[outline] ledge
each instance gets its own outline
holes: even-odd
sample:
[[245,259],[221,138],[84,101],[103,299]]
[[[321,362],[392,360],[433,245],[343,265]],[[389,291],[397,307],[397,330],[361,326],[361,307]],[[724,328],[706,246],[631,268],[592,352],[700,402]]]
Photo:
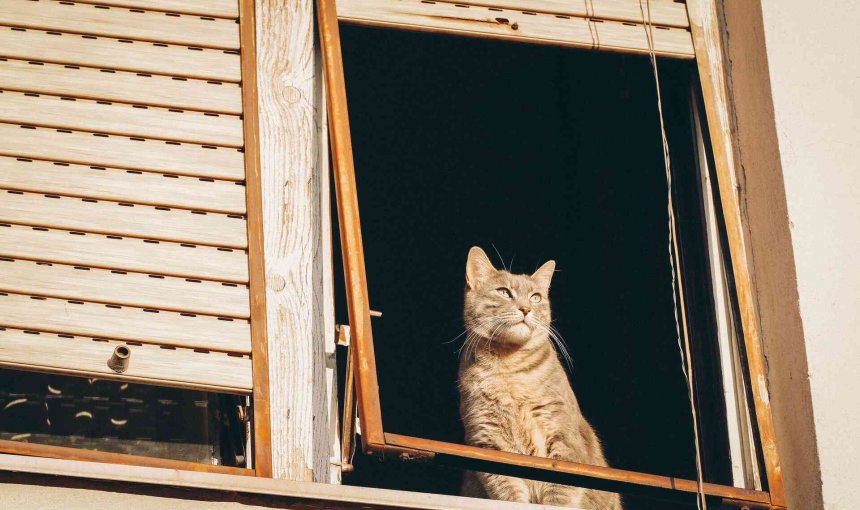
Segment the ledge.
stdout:
[[[129,498],[153,496],[200,501],[200,508],[210,508],[213,501],[236,502],[259,507],[317,509],[359,508],[371,510],[395,508],[429,510],[547,510],[555,508],[542,505],[524,504],[423,493],[306,482],[298,482],[224,474],[184,471],[169,469],[0,454],[0,484],[38,485],[44,487],[69,488],[111,492],[120,507],[138,508]],[[177,487],[189,490],[171,492],[167,487]],[[56,507],[74,510],[73,506],[64,505]],[[248,496],[237,497],[237,493]]]

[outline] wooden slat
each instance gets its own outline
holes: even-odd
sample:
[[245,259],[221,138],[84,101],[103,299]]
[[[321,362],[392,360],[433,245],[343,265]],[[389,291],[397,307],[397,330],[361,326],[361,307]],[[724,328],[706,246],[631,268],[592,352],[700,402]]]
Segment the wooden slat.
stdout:
[[228,148],[215,149],[193,144],[152,140],[140,141],[120,136],[101,136],[85,132],[63,132],[49,128],[28,129],[17,125],[0,123],[0,155],[40,159],[109,167],[114,167],[192,176],[240,181],[244,179],[243,154],[236,149]]
[[53,162],[0,156],[0,188],[101,199],[106,200],[236,214],[244,214],[246,209],[245,198],[245,187],[232,181],[203,180],[193,177],[167,176],[163,174],[97,167],[57,162]]
[[68,265],[40,263],[24,260],[0,259],[0,291],[84,301],[92,301],[153,309],[159,309],[231,317],[247,318],[249,314],[248,290],[244,285],[228,286],[216,282],[193,281],[172,277],[155,277],[140,273],[129,273],[99,269],[83,269]]
[[251,362],[249,358],[233,356],[222,353],[203,353],[185,349],[165,349],[151,345],[128,346],[131,352],[128,370],[120,375],[107,367],[107,362],[119,342],[96,341],[86,337],[64,338],[52,333],[29,334],[17,329],[0,330],[0,366],[11,368],[81,376],[87,376],[141,383],[235,393],[249,393],[251,388]]
[[117,202],[93,201],[69,197],[55,198],[33,193],[0,191],[0,222],[127,236],[244,249],[247,245],[245,222],[241,219],[217,213],[198,214],[182,209],[161,210],[151,206],[124,206]]
[[228,321],[205,315],[181,314],[177,312],[161,311],[157,313],[147,312],[140,308],[107,306],[99,303],[71,302],[61,299],[40,297],[36,298],[21,294],[0,293],[0,326],[31,330],[37,329],[44,331],[183,347],[248,354],[251,352],[249,325],[247,321],[239,319]]
[[83,0],[79,3],[91,3],[103,5],[154,10],[203,16],[221,17],[234,19],[238,17],[238,0]]
[[197,144],[236,147],[242,147],[242,122],[238,116],[185,111],[139,105],[135,106],[121,103],[0,90],[0,121],[9,123],[34,125],[121,135],[135,137],[173,140]]
[[[550,14],[526,14],[520,11],[508,10],[490,10],[484,7],[460,7],[452,3],[426,3],[421,0],[337,0],[338,17],[341,21],[363,25],[410,30],[442,32],[450,34],[613,51],[643,54],[649,52],[645,28],[641,25],[609,21],[601,22],[575,17],[563,18]],[[653,32],[656,55],[688,59],[693,57],[692,39],[689,32],[683,29],[668,28],[655,28]]]
[[147,42],[121,42],[115,39],[55,32],[49,33],[40,30],[13,28],[0,26],[0,54],[8,58],[42,61],[129,71],[142,72],[229,82],[240,82],[239,56],[233,52],[212,49],[192,50],[184,46],[156,44]]
[[139,104],[241,115],[241,87],[233,83],[212,82],[195,79],[175,79],[167,76],[46,63],[33,61],[13,60],[0,57],[0,89],[15,90]]
[[[463,5],[489,7],[510,10],[592,18],[626,22],[643,23],[643,18],[639,0],[582,0],[578,1],[564,0],[466,0],[461,2],[448,2]],[[648,4],[643,0],[642,5],[645,9],[646,15],[650,4],[651,20],[654,25],[684,28],[690,26],[685,5],[673,0],[648,0]],[[362,1],[360,0],[345,0],[349,1]]]
[[0,256],[38,260],[48,260],[69,264],[168,275],[189,278],[225,281],[245,284],[248,280],[248,263],[246,253],[240,250],[225,251],[218,248],[203,246],[190,247],[170,242],[156,242],[133,238],[108,237],[100,234],[90,234],[0,223]]
[[235,50],[239,48],[238,24],[233,20],[212,18],[204,19],[198,16],[170,14],[156,11],[130,10],[126,8],[101,6],[85,3],[62,2],[54,0],[3,0],[3,7],[0,11],[0,24],[46,30],[61,31],[192,46]]

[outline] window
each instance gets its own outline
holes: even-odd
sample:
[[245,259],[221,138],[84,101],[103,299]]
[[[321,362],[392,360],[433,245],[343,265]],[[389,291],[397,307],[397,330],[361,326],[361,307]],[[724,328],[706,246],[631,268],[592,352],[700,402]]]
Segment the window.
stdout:
[[173,5],[180,13],[132,8],[122,1],[86,3],[14,0],[4,4],[4,17],[15,25],[0,27],[0,189],[0,364],[3,368],[0,398],[5,408],[0,423],[0,452],[268,476],[270,470],[267,363],[255,82],[253,2],[220,0],[194,6]]
[[[750,300],[749,277],[747,271],[734,191],[731,146],[725,126],[725,94],[719,81],[711,78],[718,75],[719,58],[710,52],[715,51],[709,44],[718,39],[710,5],[698,2],[651,2],[653,28],[643,21],[642,12],[650,6],[636,1],[588,2],[588,10],[580,13],[571,7],[562,8],[550,2],[529,5],[528,9],[511,1],[450,3],[401,1],[382,4],[360,0],[340,0],[336,18],[334,1],[324,0],[318,4],[327,78],[329,87],[330,128],[346,291],[351,336],[352,364],[354,368],[361,436],[365,451],[386,456],[399,456],[433,459],[436,463],[531,478],[552,480],[570,484],[645,496],[656,496],[690,502],[697,490],[727,503],[757,507],[783,507],[784,503],[769,409],[764,388],[751,382],[763,377],[758,331]],[[473,65],[466,54],[475,48],[466,44],[430,40],[435,35],[408,37],[365,32],[360,40],[370,46],[360,49],[346,48],[347,72],[345,81],[341,58],[341,36],[347,44],[359,40],[353,28],[338,30],[337,18],[341,21],[381,28],[392,28],[557,45],[611,50],[624,53],[649,53],[647,33],[654,31],[654,52],[665,57],[696,59],[685,67],[683,63],[660,61],[663,98],[674,168],[674,214],[680,248],[676,246],[680,303],[679,319],[682,336],[691,338],[688,369],[694,381],[705,481],[710,482],[699,488],[694,476],[675,479],[658,469],[648,470],[642,465],[623,469],[581,465],[459,445],[456,429],[440,433],[438,425],[423,423],[434,411],[443,415],[437,421],[450,423],[451,415],[444,410],[431,407],[443,398],[427,403],[427,395],[416,395],[414,399],[431,408],[429,412],[409,416],[417,407],[406,407],[404,397],[397,398],[397,393],[408,393],[420,385],[403,382],[404,388],[392,388],[392,381],[423,377],[415,372],[417,365],[438,361],[427,356],[428,350],[419,345],[414,359],[408,360],[406,338],[418,335],[420,343],[422,326],[415,323],[415,314],[404,318],[401,313],[405,307],[400,305],[414,289],[391,290],[403,284],[404,276],[417,274],[402,266],[414,261],[423,269],[436,262],[449,265],[466,256],[461,244],[467,241],[451,222],[460,214],[469,221],[486,221],[490,218],[464,202],[462,186],[484,186],[476,195],[485,200],[494,193],[503,198],[511,190],[485,174],[489,170],[473,163],[477,158],[493,162],[508,180],[524,179],[523,175],[504,170],[505,163],[496,154],[488,153],[487,139],[476,135],[469,138],[479,149],[479,155],[470,160],[460,144],[452,143],[451,152],[438,158],[455,157],[460,166],[450,165],[439,169],[439,176],[435,176],[420,159],[428,154],[413,155],[415,166],[403,165],[409,152],[417,146],[393,126],[405,131],[409,126],[391,121],[390,116],[400,116],[418,124],[423,116],[428,117],[447,99],[453,103],[452,109],[473,108],[481,113],[482,102],[467,105],[460,90],[449,89],[448,93],[421,95],[433,87],[418,88],[421,82],[445,66],[433,67],[433,56],[426,53],[439,49],[435,45],[459,52],[450,57],[455,71],[447,75],[459,86],[472,89],[477,94],[479,79],[469,82],[465,78],[464,64]],[[592,85],[591,95],[582,100],[594,109],[605,97],[601,88],[608,80],[598,73],[627,71],[631,74],[615,80],[635,87],[643,83],[642,65],[647,65],[647,56],[630,65],[620,57],[596,54],[590,58],[579,56],[573,68],[582,73],[576,80],[584,84],[593,76]],[[603,184],[612,189],[622,189],[637,201],[634,206],[643,212],[642,221],[632,233],[645,237],[648,218],[660,205],[665,215],[665,182],[659,204],[645,205],[661,188],[649,187],[642,175],[634,175],[621,184],[610,175],[598,180],[592,177],[591,186],[576,196],[594,200],[604,200],[594,205],[608,207],[600,213],[606,214],[620,202],[612,202],[612,197],[595,199],[593,191]],[[415,125],[413,129],[436,139],[427,141],[428,146],[438,150],[450,138],[483,128],[494,136],[504,138],[505,130],[496,129],[503,116],[489,116],[490,122],[469,124],[468,113],[460,117],[428,120],[429,127]],[[395,84],[376,92],[377,124],[373,125],[373,107],[358,106],[359,116],[350,119],[346,107],[347,90],[351,90],[350,67],[369,72],[387,73],[382,79]],[[528,50],[497,44],[492,50],[510,52],[502,56],[493,55],[486,67],[469,70],[486,73],[498,68],[500,60],[509,58],[513,66],[535,61],[523,56]],[[577,112],[590,114],[587,121],[568,129],[586,129],[578,139],[590,141],[605,151],[608,145],[600,146],[596,133],[604,134],[593,111],[581,107]],[[556,148],[563,147],[563,139],[549,138],[548,132],[561,127],[549,119],[550,129],[543,126],[524,129],[522,137],[535,142],[544,141]],[[528,109],[521,104],[534,98],[524,97],[518,102],[498,101],[500,109],[518,120],[536,118],[517,114]],[[540,193],[549,193],[555,208],[541,209],[541,213],[559,213],[563,208],[557,205],[571,198],[563,189],[547,190],[547,185],[540,187]],[[376,295],[393,304],[393,315],[379,305],[384,316],[371,328],[371,300]],[[395,57],[387,69],[377,54],[386,51],[405,60],[405,53],[412,52],[425,58],[410,59],[405,65]],[[448,201],[459,212],[448,217],[431,216],[422,218],[420,213],[439,213],[439,201]],[[641,143],[659,154],[660,148],[659,130]],[[399,85],[415,95],[415,113],[409,109],[408,94],[395,94]],[[531,169],[535,178],[553,182],[559,175]],[[763,463],[762,482],[765,490],[757,490],[755,484],[758,462]],[[432,280],[441,278],[442,273],[430,267],[431,276],[417,285],[422,289]],[[415,232],[434,233],[436,237],[416,240],[408,238]],[[433,373],[451,379],[457,362],[452,360],[453,367]],[[631,110],[630,128],[641,125],[637,110]],[[359,92],[369,93],[373,85],[369,82],[356,84]],[[417,193],[408,191],[396,196],[398,185],[421,189]],[[569,264],[566,270],[594,271],[594,265],[584,264],[585,269]],[[552,166],[552,158],[540,156],[538,168]],[[523,158],[510,143],[512,160],[522,164]],[[720,453],[731,450],[731,463],[720,462]],[[363,229],[359,225],[358,193],[361,192]],[[432,297],[442,291],[431,283],[426,293]],[[746,402],[754,404],[753,424],[747,421],[749,406]],[[438,243],[451,243],[456,249],[433,249]],[[636,134],[619,129],[624,143]],[[353,167],[353,138],[358,142],[355,150],[358,174]],[[578,161],[594,165],[594,160],[577,153]],[[445,122],[452,126],[449,132],[439,133],[439,126]],[[545,243],[558,232],[533,238]],[[431,301],[420,295],[414,301],[425,306]],[[348,62],[360,54],[365,56],[359,65]],[[420,66],[410,69],[409,64],[417,61],[426,64],[429,69]],[[594,236],[580,232],[578,239],[594,240]],[[458,172],[486,172],[478,175],[450,175]],[[525,66],[528,72],[540,71],[540,65]],[[486,240],[503,236],[497,228]],[[541,108],[540,101],[550,101],[545,94],[534,101]],[[422,258],[422,249],[430,251],[434,257]],[[543,74],[531,82],[546,84]],[[563,186],[589,182],[566,180]],[[530,194],[528,182],[521,185],[523,193]],[[366,148],[364,144],[375,138],[379,143]],[[420,195],[425,192],[432,198],[422,203]],[[389,209],[376,211],[373,204],[381,204]],[[438,307],[455,301],[435,300]],[[656,302],[653,310],[640,310],[664,313]],[[395,403],[393,416],[389,402],[393,394]],[[409,78],[395,74],[409,69]],[[617,379],[601,379],[606,384],[617,383]],[[438,262],[440,254],[450,253],[447,259]],[[733,396],[728,402],[723,400],[723,392]],[[672,423],[662,424],[663,430],[671,430]],[[356,96],[350,95],[350,101],[355,110]],[[498,79],[511,79],[511,75],[499,74]],[[484,208],[496,213],[501,209],[490,206]],[[389,111],[379,105],[394,103]],[[612,253],[618,263],[625,257]],[[619,285],[619,280],[609,280],[608,285]],[[461,273],[460,265],[448,272]],[[357,133],[350,133],[349,119]],[[612,314],[607,313],[603,321],[612,320]],[[671,274],[655,275],[655,281]],[[676,346],[673,360],[677,364],[678,354]],[[616,355],[623,361],[629,353]],[[489,94],[498,89],[480,89]],[[642,257],[651,256],[643,247]],[[574,138],[581,133],[564,133]],[[389,279],[385,271],[397,274]],[[653,332],[648,337],[656,338],[661,335]],[[681,19],[670,14],[682,12]],[[552,95],[549,88],[538,89]],[[558,250],[564,243],[551,245]],[[398,259],[398,252],[409,254]],[[671,354],[666,343],[664,354]],[[395,253],[386,254],[382,246]],[[758,451],[750,445],[761,444]],[[449,391],[445,396],[457,398]],[[607,94],[622,92],[612,89]],[[636,218],[628,218],[632,226]],[[631,144],[619,144],[630,149]],[[363,202],[369,196],[372,203]],[[395,363],[400,355],[400,367]],[[451,118],[467,123],[452,122]],[[396,48],[400,53],[385,48]],[[675,374],[680,377],[680,366]],[[600,278],[591,274],[586,277]]]

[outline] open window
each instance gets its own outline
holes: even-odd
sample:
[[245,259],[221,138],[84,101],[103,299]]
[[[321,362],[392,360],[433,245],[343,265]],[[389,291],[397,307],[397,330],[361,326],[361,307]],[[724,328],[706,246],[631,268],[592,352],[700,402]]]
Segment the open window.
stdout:
[[[341,338],[350,345],[345,394],[345,442],[352,432],[353,386],[363,449],[372,454],[556,482],[690,504],[698,493],[725,507],[781,508],[785,505],[770,412],[735,186],[735,173],[721,65],[719,30],[713,5],[696,1],[595,0],[571,6],[557,2],[471,1],[464,2],[319,0],[317,5],[328,89],[329,123],[349,329],[341,326]],[[598,387],[583,404],[588,418],[608,425],[598,428],[615,460],[611,469],[462,445],[456,411],[456,347],[442,345],[457,335],[465,253],[475,243],[490,249],[494,241],[506,257],[527,255],[514,272],[532,271],[539,256],[564,260],[553,313],[568,313],[568,336],[601,337],[600,345],[583,346],[574,358],[574,388],[580,395],[579,375]],[[667,248],[667,194],[655,84],[649,54],[658,58],[661,97],[672,170],[671,230],[675,243]],[[511,211],[526,205],[534,215],[524,219]],[[428,309],[443,327],[425,324]],[[610,407],[600,401],[623,391]],[[578,296],[570,289],[578,284],[586,290]]]
[[270,476],[267,352],[255,79],[254,5],[252,1],[169,2],[149,10],[124,1],[74,2],[9,0],[3,4],[0,37],[0,333],[0,451],[17,454]]

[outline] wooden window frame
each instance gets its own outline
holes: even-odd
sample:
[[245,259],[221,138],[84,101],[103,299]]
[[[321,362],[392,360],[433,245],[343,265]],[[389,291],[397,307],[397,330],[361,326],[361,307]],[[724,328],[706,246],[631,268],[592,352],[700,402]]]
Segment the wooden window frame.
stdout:
[[214,473],[243,476],[272,477],[271,425],[269,403],[269,373],[263,233],[263,219],[260,163],[257,79],[255,0],[238,0],[242,92],[244,152],[250,300],[250,320],[252,351],[252,413],[252,456],[253,468],[241,468],[159,458],[5,440],[0,440],[0,453],[60,459],[169,469],[173,470]]
[[[689,501],[699,489],[696,481],[536,457],[389,433],[383,428],[361,233],[336,0],[316,0],[327,96],[332,163],[335,184],[351,340],[351,363],[355,371],[355,390],[364,451],[381,456],[432,458],[461,467],[618,492]],[[748,227],[740,205],[737,148],[732,136],[731,106],[726,79],[726,61],[722,28],[717,0],[687,0],[686,4],[713,154],[721,204],[715,204],[723,213],[733,276],[737,296],[758,434],[760,438],[768,491],[762,491],[705,483],[701,489],[706,495],[721,499],[724,506],[754,509],[785,509],[786,502],[770,404],[749,252]],[[455,31],[395,24],[363,22],[368,25],[443,33],[464,33]],[[468,33],[478,37],[500,38],[498,34]]]

